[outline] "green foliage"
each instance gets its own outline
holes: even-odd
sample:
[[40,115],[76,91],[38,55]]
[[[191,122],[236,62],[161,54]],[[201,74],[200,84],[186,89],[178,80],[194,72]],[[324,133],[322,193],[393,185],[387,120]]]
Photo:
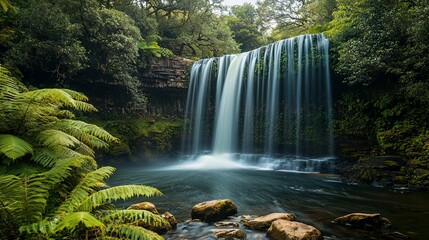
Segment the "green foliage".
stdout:
[[28,72],[32,72],[51,73],[46,75],[63,82],[67,76],[71,76],[86,67],[86,52],[78,38],[80,33],[77,24],[71,23],[69,17],[63,13],[61,9],[57,4],[53,4],[46,1],[35,1],[31,0],[24,6],[19,6],[19,11],[17,11],[15,22],[16,26],[19,30],[12,48],[6,53],[6,61],[8,64],[20,67],[21,71]]
[[146,7],[151,15],[157,20],[159,28],[159,35],[163,38],[160,42],[161,46],[168,48],[175,54],[181,56],[195,58],[218,56],[233,53],[238,51],[238,47],[232,37],[232,33],[223,20],[214,12],[221,10],[218,5],[205,0],[198,0],[191,3],[184,1],[148,1]]
[[[111,167],[98,168],[94,158],[95,153],[93,148],[107,148],[109,143],[119,141],[107,132],[95,125],[71,119],[74,115],[72,111],[96,111],[94,107],[87,103],[87,97],[80,93],[65,89],[41,89],[29,91],[5,69],[0,67],[0,106],[4,109],[0,116],[0,160],[12,170],[8,170],[1,166],[2,172],[0,176],[0,210],[2,214],[0,221],[12,221],[11,230],[4,238],[17,238],[18,227],[22,238],[31,238],[44,239],[70,237],[74,239],[93,237],[122,237],[128,239],[161,239],[159,235],[141,227],[133,226],[139,221],[143,221],[149,226],[156,226],[168,224],[163,218],[146,212],[129,212],[125,210],[118,211],[110,204],[116,200],[142,196],[147,197],[161,194],[157,189],[142,185],[127,185],[107,188],[105,181],[115,170]],[[5,219],[6,214],[10,219]]]
[[32,154],[33,150],[32,145],[28,143],[20,138],[13,135],[5,134],[7,135],[0,135],[0,153],[4,154],[6,157],[6,159],[9,159],[13,161],[24,156],[28,154]]
[[266,28],[271,29],[274,22],[275,26],[271,34],[271,38],[278,40],[299,35],[305,33],[313,33],[319,29],[325,29],[327,25],[333,18],[332,14],[337,5],[337,0],[312,0],[308,1],[292,0],[264,0],[259,2],[258,3],[258,11]]
[[344,94],[341,100],[338,101],[337,111],[335,121],[334,120],[335,131],[337,135],[346,136],[357,136],[361,137],[370,138],[373,133],[369,130],[372,123],[369,108],[370,103],[364,100],[358,96],[354,94]]
[[261,32],[261,28],[258,17],[258,13],[252,4],[247,3],[240,6],[232,6],[232,16],[227,18],[227,23],[231,30],[234,34],[234,39],[240,46],[241,51],[244,52],[252,50],[267,44],[267,40],[264,36],[263,32]]
[[2,7],[4,11],[9,11],[10,9],[14,9],[10,2],[8,1],[10,0],[0,0],[0,4]]
[[170,119],[158,118],[154,119],[136,118],[123,118],[119,119],[112,119],[107,121],[104,119],[90,119],[103,126],[108,130],[118,136],[122,140],[121,145],[117,145],[110,149],[108,153],[111,157],[126,156],[130,157],[142,155],[142,144],[143,146],[143,151],[148,152],[152,151],[165,154],[176,150],[180,147],[177,143],[182,133],[183,127],[183,121],[176,119]]

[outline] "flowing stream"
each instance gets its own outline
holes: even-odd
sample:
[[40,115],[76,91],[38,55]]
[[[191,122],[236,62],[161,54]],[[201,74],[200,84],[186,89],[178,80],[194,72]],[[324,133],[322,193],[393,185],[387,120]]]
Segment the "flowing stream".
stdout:
[[[415,239],[429,239],[428,221],[429,217],[429,192],[412,192],[406,193],[394,192],[381,188],[370,186],[349,185],[340,181],[335,175],[317,174],[251,169],[197,170],[167,170],[163,167],[150,168],[145,165],[128,166],[121,165],[109,181],[111,185],[134,184],[144,184],[156,187],[163,192],[164,196],[148,199],[134,199],[129,202],[118,202],[125,207],[132,203],[144,201],[150,201],[155,203],[161,212],[168,211],[175,215],[181,222],[191,218],[191,207],[200,202],[216,199],[231,199],[238,207],[238,215],[254,214],[263,215],[273,212],[291,212],[297,215],[297,220],[314,226],[320,229],[325,239],[336,239],[340,240],[351,239],[355,240],[380,239],[385,239],[373,232],[354,229],[337,225],[331,222],[335,217],[354,212],[379,213],[391,220],[396,230]],[[168,239],[212,239],[211,230],[214,225],[199,223],[188,225],[181,223],[176,230],[164,236]],[[247,231],[248,239],[267,239],[264,232]]]

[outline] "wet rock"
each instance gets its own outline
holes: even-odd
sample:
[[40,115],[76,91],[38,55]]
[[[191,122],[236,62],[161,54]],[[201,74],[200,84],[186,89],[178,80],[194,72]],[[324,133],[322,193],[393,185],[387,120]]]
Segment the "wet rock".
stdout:
[[391,223],[388,219],[383,217],[379,214],[377,213],[373,214],[363,213],[352,213],[337,218],[332,222],[336,223],[357,228],[376,228],[387,229],[391,227]]
[[226,218],[237,213],[237,207],[232,201],[228,199],[222,200],[216,200],[208,201],[196,204],[192,209],[191,215],[193,219],[200,219],[206,222],[213,222],[221,220]]
[[217,237],[218,238],[227,239],[225,240],[242,239],[246,239],[247,235],[243,230],[237,229],[212,229],[213,233],[213,235]]
[[323,239],[320,231],[314,227],[300,222],[290,221],[281,219],[273,222],[268,230],[267,235],[270,239],[277,240],[319,240]]
[[178,222],[174,215],[168,212],[166,212],[160,216],[165,219],[170,224],[173,229],[177,227],[177,224]]
[[132,205],[127,208],[127,209],[132,210],[146,210],[151,212],[155,214],[159,214],[157,208],[156,210],[156,206],[153,203],[149,202],[142,202],[140,203],[132,204]]
[[223,222],[216,222],[214,225],[218,227],[239,227],[239,223],[237,222],[221,221]]
[[256,218],[252,220],[246,221],[244,223],[245,226],[251,229],[258,230],[265,230],[269,228],[273,222],[280,219],[292,221],[296,218],[294,214],[290,213],[272,213],[267,215]]
[[400,240],[409,239],[411,238],[406,235],[402,233],[395,231],[391,231],[393,232],[387,232],[383,233],[384,238],[390,240]]

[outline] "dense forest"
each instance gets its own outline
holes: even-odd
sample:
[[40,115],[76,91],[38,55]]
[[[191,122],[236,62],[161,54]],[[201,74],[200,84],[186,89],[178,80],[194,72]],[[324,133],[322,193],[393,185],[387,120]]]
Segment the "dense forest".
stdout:
[[139,88],[138,73],[145,70],[156,58],[183,57],[194,60],[248,51],[278,40],[308,33],[324,33],[331,41],[330,53],[335,95],[335,132],[338,156],[355,160],[348,173],[355,179],[369,183],[378,182],[387,185],[401,185],[418,189],[429,189],[429,29],[429,5],[427,0],[260,0],[256,5],[246,4],[227,7],[219,0],[0,0],[0,147],[0,236],[9,239],[66,239],[91,238],[114,239],[124,237],[135,239],[142,235],[154,240],[161,236],[132,224],[142,217],[150,226],[166,225],[165,220],[147,211],[117,210],[109,203],[113,200],[142,196],[148,197],[161,194],[156,188],[140,185],[129,185],[108,188],[105,181],[115,170],[110,167],[97,167],[94,151],[122,141],[101,128],[85,122],[83,112],[97,112],[96,108],[89,103],[85,94],[70,89],[79,84],[102,82],[110,86],[125,87],[120,97],[130,111],[148,103]]

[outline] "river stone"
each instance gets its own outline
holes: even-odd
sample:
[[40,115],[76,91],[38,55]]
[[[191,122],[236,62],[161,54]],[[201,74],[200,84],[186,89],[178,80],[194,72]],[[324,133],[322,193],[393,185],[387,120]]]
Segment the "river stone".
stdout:
[[214,235],[218,238],[227,239],[225,240],[242,239],[246,239],[247,235],[243,230],[239,229],[212,229]]
[[177,221],[177,220],[174,215],[168,212],[166,212],[160,216],[165,219],[171,226],[173,229],[176,228],[178,222]]
[[256,218],[252,220],[246,221],[244,223],[245,226],[251,229],[258,230],[265,230],[269,228],[274,221],[281,219],[292,221],[296,218],[294,214],[292,213],[272,213],[267,215]]
[[140,203],[133,204],[127,208],[129,209],[127,210],[146,210],[158,215],[159,214],[157,208],[156,210],[156,206],[153,203],[149,202],[142,202]]
[[228,199],[222,200],[216,200],[208,201],[196,204],[192,209],[191,215],[193,219],[200,219],[206,222],[213,222],[221,220],[226,218],[237,213],[237,207],[232,201]]
[[275,240],[319,240],[323,239],[320,231],[314,227],[303,223],[292,221],[280,219],[273,222],[268,230],[267,235],[270,239]]
[[391,227],[391,223],[388,219],[383,217],[379,214],[377,213],[373,214],[363,213],[352,213],[337,218],[332,222],[337,223],[343,225],[359,228],[381,228],[386,229]]
[[239,223],[238,222],[222,221],[220,222],[216,222],[214,225],[218,227],[239,227]]

